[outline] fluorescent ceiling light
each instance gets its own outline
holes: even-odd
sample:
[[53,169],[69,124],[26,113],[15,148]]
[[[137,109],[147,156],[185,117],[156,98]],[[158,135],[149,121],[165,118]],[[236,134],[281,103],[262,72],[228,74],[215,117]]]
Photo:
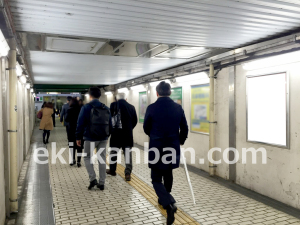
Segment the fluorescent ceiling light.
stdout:
[[27,81],[26,76],[24,75],[20,76],[19,78],[22,84],[25,84]]
[[30,92],[33,93],[34,91],[33,87],[32,89],[31,87]]
[[137,86],[133,86],[132,85],[131,90],[136,91],[145,90],[145,89],[144,85],[135,85]]
[[290,63],[299,62],[300,60],[300,51],[296,51],[296,52],[289,53],[271,57],[266,58],[258,60],[253,61],[248,63],[243,64],[243,69],[246,70],[253,70],[260,69],[268,67],[272,67]]
[[150,85],[151,87],[156,86],[162,81],[154,81],[156,82],[151,82]]
[[26,89],[30,89],[31,85],[30,87],[30,83],[27,83],[26,85]]
[[0,57],[5,56],[9,53],[8,52],[10,49],[6,40],[1,30],[0,31]]
[[108,91],[110,92],[105,92],[105,95],[112,95],[112,92]]
[[158,81],[152,82],[150,84],[151,87],[156,86],[161,82],[164,81],[167,83],[171,84],[170,80],[162,80]]
[[128,88],[120,88],[119,90],[118,88],[118,93],[127,93],[129,91]]
[[21,76],[23,72],[23,71],[20,65],[18,64],[16,64],[16,72],[17,76]]
[[208,79],[208,77],[207,73],[203,72],[199,73],[197,73],[176,78],[176,82],[182,82],[193,81],[203,79]]

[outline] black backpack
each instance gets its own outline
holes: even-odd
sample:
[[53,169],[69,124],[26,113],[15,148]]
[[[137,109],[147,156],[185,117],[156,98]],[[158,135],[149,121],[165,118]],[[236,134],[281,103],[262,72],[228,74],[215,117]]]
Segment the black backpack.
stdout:
[[99,107],[96,106],[91,103],[89,103],[92,107],[90,115],[90,134],[92,139],[97,140],[104,140],[110,135],[109,126],[110,111],[106,108],[104,104],[103,104]]
[[121,114],[120,108],[119,105],[119,100],[118,102],[116,98],[116,102],[114,110],[113,110],[114,112],[112,116],[112,126],[115,132],[116,129],[117,130],[122,129]]

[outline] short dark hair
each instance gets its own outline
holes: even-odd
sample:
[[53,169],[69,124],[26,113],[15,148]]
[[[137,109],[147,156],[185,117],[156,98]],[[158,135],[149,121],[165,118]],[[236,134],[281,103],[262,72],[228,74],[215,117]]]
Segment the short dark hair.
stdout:
[[71,99],[70,104],[69,102],[70,107],[75,107],[79,105],[77,98],[75,98],[75,97]]
[[93,97],[98,99],[99,97],[100,99],[101,93],[101,92],[99,88],[97,87],[90,87],[89,90],[89,95]]
[[159,96],[166,97],[171,95],[171,86],[170,84],[165,82],[166,81],[163,81],[161,82],[157,85],[156,90]]
[[69,95],[67,98],[67,101],[71,101],[72,99],[71,95],[70,97]]

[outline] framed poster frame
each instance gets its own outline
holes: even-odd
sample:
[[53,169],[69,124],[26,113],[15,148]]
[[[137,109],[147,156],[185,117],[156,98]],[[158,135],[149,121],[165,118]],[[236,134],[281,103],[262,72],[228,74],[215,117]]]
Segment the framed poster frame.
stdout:
[[209,133],[196,131],[192,131],[192,88],[196,86],[201,86],[210,85],[209,81],[208,83],[204,83],[192,85],[190,87],[190,128],[191,126],[190,131],[190,133],[194,133],[198,134],[207,135],[209,136]]
[[[171,91],[172,89],[181,88],[181,95],[182,105],[181,103],[182,109],[184,107],[184,103],[183,92],[183,87],[181,86],[177,86],[175,87],[171,87]],[[173,99],[172,98],[172,100],[173,100]]]
[[139,92],[138,102],[139,106],[138,118],[138,122],[143,124],[144,122],[144,118],[142,121],[140,118],[141,105],[140,104],[140,96],[144,93],[147,97],[146,99],[147,101],[146,105],[148,106],[148,101],[147,91],[143,91]]
[[[290,148],[290,121],[289,116],[290,112],[289,111],[290,105],[289,100],[290,102],[289,91],[289,73],[286,71],[281,71],[283,72],[278,72],[270,73],[259,75],[250,75],[246,76],[246,141],[251,143],[262,144],[270,146],[273,146],[288,149]],[[249,140],[248,135],[248,93],[249,89],[248,78],[260,77],[265,76],[277,75],[278,74],[285,74],[286,76],[286,81],[285,85],[286,89],[286,145],[282,145],[273,143],[261,142],[259,141]]]

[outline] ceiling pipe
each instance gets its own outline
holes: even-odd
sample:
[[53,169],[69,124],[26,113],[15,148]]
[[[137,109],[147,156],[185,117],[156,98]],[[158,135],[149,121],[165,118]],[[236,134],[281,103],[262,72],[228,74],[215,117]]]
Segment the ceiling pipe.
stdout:
[[141,57],[148,53],[149,52],[150,52],[161,46],[163,44],[159,44],[157,45],[152,48],[148,50],[143,53],[140,54],[136,57]]
[[[209,150],[211,151],[215,146],[215,123],[216,125],[215,116],[215,107],[214,95],[215,91],[214,88],[214,82],[215,80],[214,67],[212,63],[210,66],[209,74],[210,82],[210,87],[209,106]],[[213,162],[215,161],[215,151],[212,151],[211,160],[209,163],[209,174],[210,176],[214,176],[215,174],[216,166]]]
[[158,53],[150,57],[153,58],[154,58],[164,53],[169,51],[170,52],[174,50],[179,46],[175,45],[174,47],[170,48],[169,48]]
[[124,46],[125,42],[122,42],[119,46],[114,49],[113,50],[110,54],[111,55],[112,55],[118,50],[122,47]]

